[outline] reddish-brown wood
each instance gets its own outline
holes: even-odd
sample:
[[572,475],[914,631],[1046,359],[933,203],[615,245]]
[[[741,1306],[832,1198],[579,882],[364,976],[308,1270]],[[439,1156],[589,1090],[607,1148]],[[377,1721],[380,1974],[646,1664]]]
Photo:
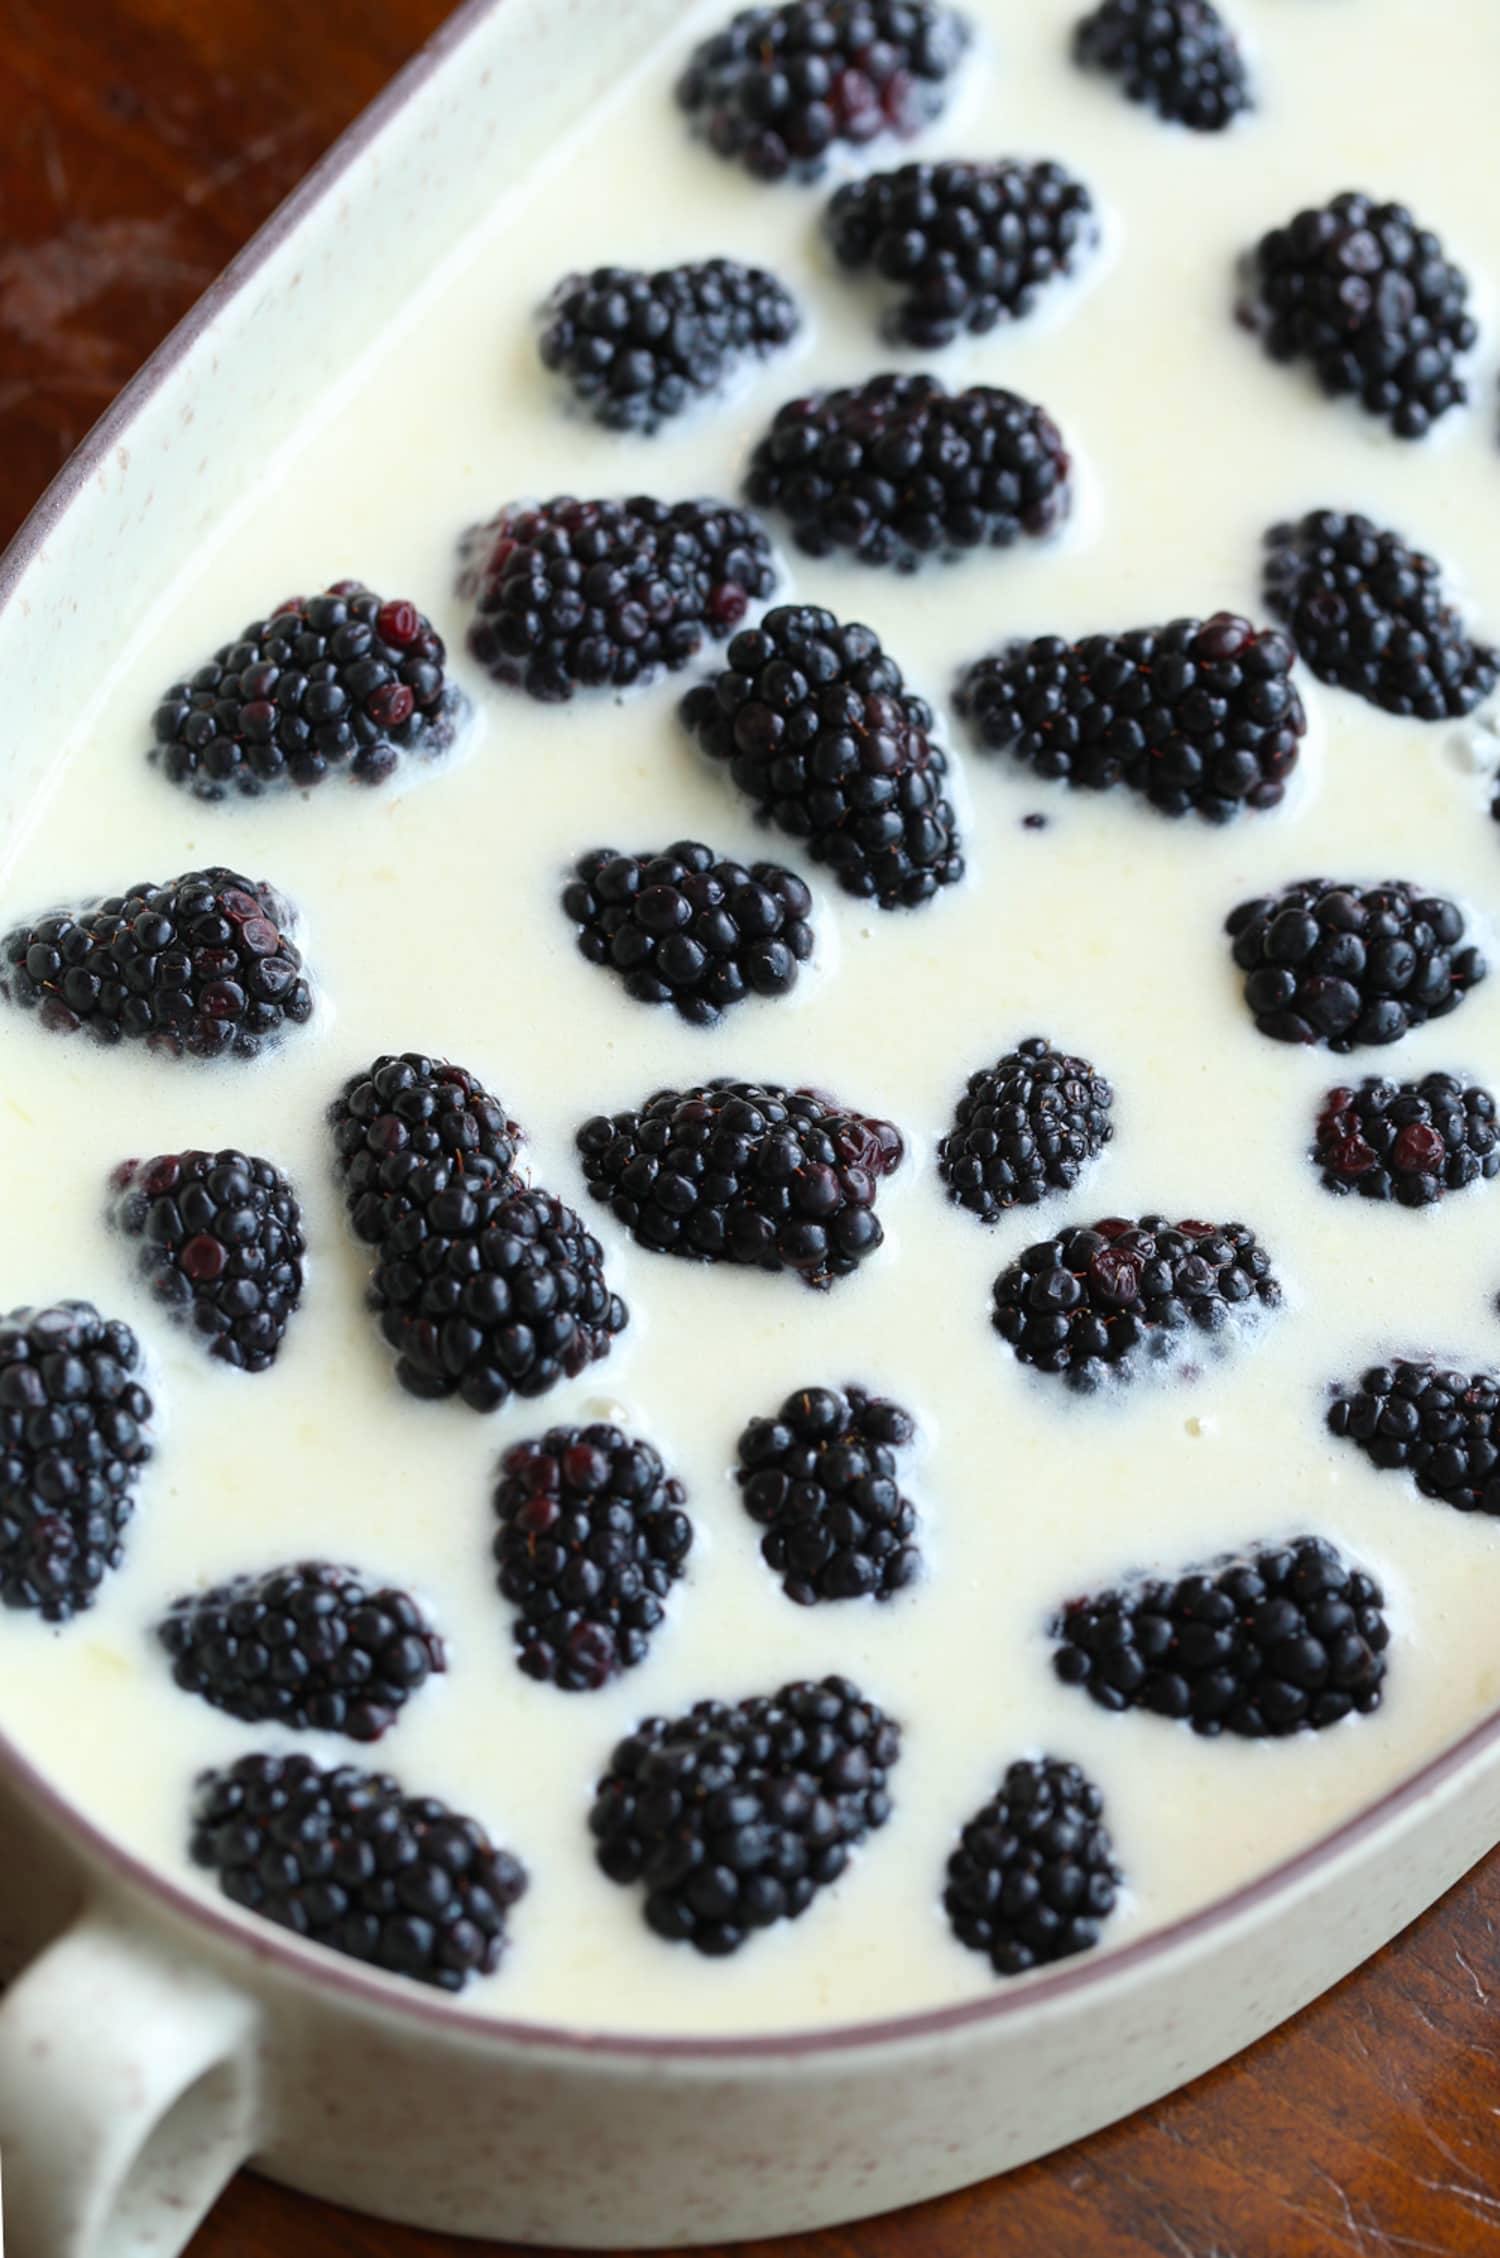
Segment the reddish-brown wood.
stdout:
[[[446,0],[323,0],[298,8],[251,0],[0,0],[0,539],[6,538],[57,466],[140,360],[327,143],[446,13]],[[1394,2258],[1401,2252],[1460,2258],[1500,2252],[1500,2039],[1490,2002],[1500,1991],[1500,1934],[1487,1909],[1500,1883],[1497,1855],[1369,1966],[1250,2055],[1125,2125],[1003,2181],[895,2217],[775,2245],[741,2246],[748,2258],[1127,2258]],[[193,2247],[197,2258],[438,2258],[467,2246],[311,2204],[247,2176],[232,2189]]]

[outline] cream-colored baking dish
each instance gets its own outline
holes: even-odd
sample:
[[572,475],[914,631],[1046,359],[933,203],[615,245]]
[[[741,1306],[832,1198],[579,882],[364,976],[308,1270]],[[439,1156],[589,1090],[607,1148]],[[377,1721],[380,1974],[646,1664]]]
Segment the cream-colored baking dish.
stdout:
[[[605,2036],[511,2025],[363,1971],[161,1881],[62,1803],[16,1749],[0,1747],[0,1942],[29,1964],[0,2012],[0,2136],[9,2245],[18,2258],[172,2258],[241,2162],[321,2195],[435,2228],[549,2244],[609,2246],[715,2241],[815,2226],[911,2201],[1013,2166],[1124,2114],[1244,2046],[1346,1972],[1443,1890],[1500,1834],[1500,1719],[1489,1719],[1423,1772],[1313,1849],[1219,1904],[1094,1964],[1072,1964],[972,2005],[853,2029],[710,2041]],[[0,662],[10,726],[0,769],[0,815],[14,824],[69,722],[77,682],[103,677],[140,622],[163,556],[188,554],[233,504],[229,466],[285,437],[366,342],[371,325],[616,78],[643,37],[671,27],[678,0],[472,0],[277,216],[156,356],[60,476],[0,566]]]

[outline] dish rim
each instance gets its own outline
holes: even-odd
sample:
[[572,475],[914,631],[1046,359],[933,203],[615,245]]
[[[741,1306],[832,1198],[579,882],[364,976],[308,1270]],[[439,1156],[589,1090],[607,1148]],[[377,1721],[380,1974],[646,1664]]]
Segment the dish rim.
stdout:
[[[607,2059],[727,2064],[864,2052],[1005,2023],[1041,2013],[1053,2003],[1138,1973],[1279,1899],[1388,1826],[1500,1745],[1499,1706],[1427,1763],[1315,1842],[1206,1905],[1096,1959],[1090,1955],[986,1996],[937,2008],[828,2027],[712,2036],[601,2031],[505,2018],[365,1968],[241,1913],[222,1910],[121,1844],[48,1778],[7,1731],[0,1727],[0,1764],[62,1835],[80,1838],[95,1859],[150,1899],[256,1961],[264,1961],[374,2010],[384,2009],[489,2046]],[[324,153],[149,356],[59,469],[0,557],[0,613],[7,609],[46,542],[192,346],[252,281],[273,253],[327,200],[351,165],[504,0],[464,0]]]

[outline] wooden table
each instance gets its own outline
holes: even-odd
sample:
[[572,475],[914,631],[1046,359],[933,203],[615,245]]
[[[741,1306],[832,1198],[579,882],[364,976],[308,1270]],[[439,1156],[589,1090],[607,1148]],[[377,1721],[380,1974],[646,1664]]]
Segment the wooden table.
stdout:
[[[448,11],[440,0],[0,0],[0,542],[137,364],[332,138]],[[1129,2123],[991,2186],[845,2231],[742,2250],[752,2258],[1075,2258],[1393,2258],[1500,2253],[1500,2026],[1490,2008],[1500,1988],[1500,1933],[1487,1909],[1500,1885],[1500,1852],[1368,1967],[1247,2056]],[[242,2178],[193,2245],[194,2258],[434,2258],[473,2246],[370,2223]]]

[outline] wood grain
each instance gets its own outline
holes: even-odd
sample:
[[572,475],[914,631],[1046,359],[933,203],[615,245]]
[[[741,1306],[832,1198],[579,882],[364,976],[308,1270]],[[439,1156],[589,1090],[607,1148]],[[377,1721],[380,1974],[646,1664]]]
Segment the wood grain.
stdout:
[[[55,469],[152,346],[335,135],[446,13],[445,0],[312,0],[0,0],[0,539],[6,539]],[[1500,2017],[1500,1934],[1488,1909],[1500,1896],[1499,1853],[1367,1968],[1244,2058],[1119,2128],[993,2185],[841,2232],[740,2249],[744,2258],[1108,2258],[1387,2258],[1500,2253]],[[192,2246],[194,2258],[436,2258],[466,2245],[362,2220],[243,2177]]]

